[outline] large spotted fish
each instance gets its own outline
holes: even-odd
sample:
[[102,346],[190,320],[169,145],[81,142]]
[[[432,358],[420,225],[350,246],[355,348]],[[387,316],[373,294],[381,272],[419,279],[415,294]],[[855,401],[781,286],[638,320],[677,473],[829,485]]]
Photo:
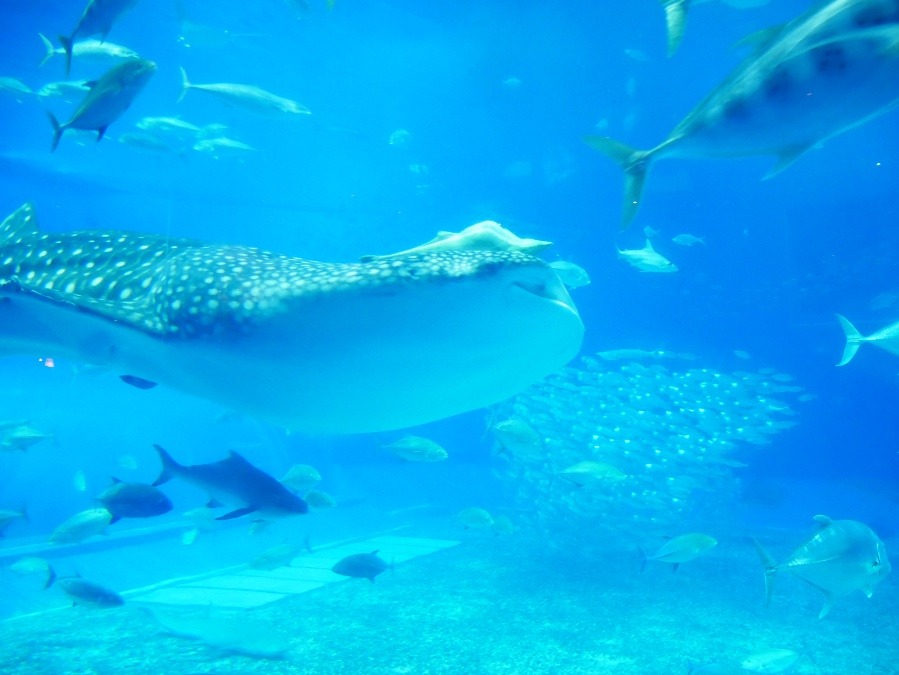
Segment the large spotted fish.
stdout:
[[496,403],[564,365],[578,352],[584,327],[565,288],[547,264],[525,253],[488,251],[446,251],[349,264],[315,262],[246,247],[116,231],[39,233],[32,207],[28,203],[0,224],[0,352],[56,354],[107,366],[137,384],[162,383],[294,430],[315,433],[354,433],[404,428]]
[[628,226],[638,210],[647,171],[652,162],[663,157],[729,157],[772,154],[779,158],[770,176],[786,167],[813,146],[888,111],[899,103],[899,0],[832,0],[786,24],[756,36],[757,50],[686,116],[662,143],[649,150],[637,150],[607,137],[587,136],[588,144],[618,162],[625,174],[623,225]]

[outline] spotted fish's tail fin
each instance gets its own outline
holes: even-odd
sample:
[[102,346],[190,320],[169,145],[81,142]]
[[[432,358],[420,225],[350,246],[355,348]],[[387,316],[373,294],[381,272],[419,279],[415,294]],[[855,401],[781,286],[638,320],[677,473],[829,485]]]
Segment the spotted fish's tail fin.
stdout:
[[9,243],[14,243],[31,236],[36,236],[39,232],[33,204],[29,202],[24,204],[6,218],[0,224],[0,246]]
[[855,355],[864,339],[860,332],[844,317],[838,314],[837,317],[844,331],[846,339],[846,343],[841,361],[836,366],[843,366],[849,363]]
[[638,209],[651,157],[653,151],[638,150],[608,137],[589,135],[584,139],[588,145],[618,163],[625,175],[624,199],[622,217],[622,229],[626,229],[634,218]]
[[58,39],[65,53],[65,76],[67,80],[70,74],[73,50],[73,37],[59,36]]
[[770,603],[771,595],[773,590],[774,582],[777,570],[777,564],[774,559],[755,538],[751,538],[764,568],[765,580],[765,603],[767,607]]
[[670,57],[677,51],[683,38],[686,26],[687,13],[689,6],[690,0],[659,0],[664,8],[666,16],[667,36],[667,56]]

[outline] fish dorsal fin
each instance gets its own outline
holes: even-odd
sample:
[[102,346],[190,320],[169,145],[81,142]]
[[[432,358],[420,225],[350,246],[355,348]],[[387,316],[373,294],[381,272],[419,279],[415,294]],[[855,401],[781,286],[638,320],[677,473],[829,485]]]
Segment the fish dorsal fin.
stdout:
[[92,89],[98,84],[99,80],[85,80],[83,83],[84,86],[89,88]]
[[644,251],[650,251],[654,252],[654,249],[651,242],[649,238],[648,237],[645,241]]
[[791,165],[802,155],[809,149],[809,145],[802,144],[784,148],[778,154],[778,158],[776,164],[762,177],[766,180],[775,176]]
[[822,528],[831,525],[833,521],[832,519],[824,515],[817,515],[813,517],[814,521],[819,524]]
[[114,476],[112,476],[110,477],[113,485],[118,484],[123,482],[122,480]]
[[753,32],[743,37],[734,44],[734,48],[750,47],[756,51],[760,51],[773,43],[776,38],[780,35],[787,24],[783,23],[764,28]]
[[251,463],[240,454],[233,450],[229,450],[229,454],[227,460],[233,462],[237,463],[254,468],[255,468]]
[[39,235],[39,230],[33,204],[28,202],[20,207],[0,223],[0,246],[10,243],[16,243],[28,237]]
[[379,549],[376,549],[369,554],[372,555],[377,555],[379,553]]

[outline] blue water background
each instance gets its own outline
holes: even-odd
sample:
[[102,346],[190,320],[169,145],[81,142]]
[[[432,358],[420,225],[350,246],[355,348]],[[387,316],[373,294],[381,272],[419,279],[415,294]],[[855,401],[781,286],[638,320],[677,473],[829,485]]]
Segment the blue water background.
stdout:
[[[866,345],[850,366],[836,369],[844,340],[833,313],[846,314],[865,334],[899,319],[899,305],[873,310],[870,302],[881,293],[899,292],[896,186],[899,182],[899,127],[895,111],[827,142],[772,180],[762,181],[771,157],[720,161],[663,161],[653,166],[641,211],[630,231],[618,233],[622,179],[617,168],[581,141],[604,118],[608,134],[642,148],[659,141],[742,57],[731,45],[745,34],[792,17],[809,3],[785,0],[742,13],[715,1],[694,7],[680,53],[666,60],[663,16],[657,2],[338,2],[331,13],[319,2],[299,21],[283,2],[184,2],[191,20],[210,26],[221,44],[184,46],[175,3],[143,1],[116,26],[108,38],[156,61],[160,70],[104,141],[82,147],[66,137],[50,155],[51,128],[38,102],[0,96],[0,212],[34,200],[43,229],[119,228],[251,245],[318,260],[345,261],[406,248],[490,217],[520,234],[556,242],[550,255],[584,266],[593,283],[573,293],[587,328],[583,352],[628,347],[692,352],[710,369],[745,369],[732,350],[748,351],[754,367],[770,366],[791,374],[818,398],[802,408],[801,425],[752,452],[744,477],[776,486],[781,497],[746,513],[769,524],[802,528],[815,513],[866,520],[884,536],[899,533],[899,360]],[[399,463],[378,448],[400,434],[320,439],[296,438],[245,420],[221,422],[217,407],[163,390],[140,392],[111,379],[73,375],[69,368],[41,368],[35,355],[0,362],[2,417],[45,420],[57,431],[58,446],[34,448],[25,458],[0,456],[0,508],[27,503],[33,522],[12,527],[9,535],[47,533],[102,488],[123,453],[137,457],[139,469],[126,477],[149,481],[158,469],[149,444],[159,442],[187,461],[211,461],[236,445],[276,475],[298,460],[321,464],[326,487],[340,498],[369,503],[374,526],[378,510],[429,501],[448,510],[501,499],[482,410],[415,431],[438,440],[453,454],[443,473]],[[37,32],[55,36],[75,25],[82,3],[8,0],[1,11],[0,75],[19,77],[32,87],[63,78],[61,57],[38,69],[43,50]],[[261,151],[243,160],[151,155],[115,142],[145,115],[178,115],[194,123],[226,122],[236,137]],[[269,121],[231,110],[198,91],[179,102],[179,65],[197,82],[253,83],[310,107],[310,118]],[[681,267],[676,275],[639,274],[616,258],[616,249],[641,247],[646,224],[664,233],[658,248]],[[680,248],[667,240],[683,231],[706,237],[708,247]],[[172,485],[177,511],[199,505],[197,493]],[[389,135],[401,127],[413,135],[408,148],[390,146]],[[88,495],[75,492],[71,476],[80,469],[87,475]],[[74,76],[91,78],[104,70],[76,63]],[[531,162],[529,175],[508,175],[508,166]],[[309,526],[320,539],[339,534],[339,517],[326,533]],[[626,48],[646,53],[647,62],[628,57]],[[427,174],[410,172],[412,164],[427,165]],[[72,106],[53,105],[62,117]]]

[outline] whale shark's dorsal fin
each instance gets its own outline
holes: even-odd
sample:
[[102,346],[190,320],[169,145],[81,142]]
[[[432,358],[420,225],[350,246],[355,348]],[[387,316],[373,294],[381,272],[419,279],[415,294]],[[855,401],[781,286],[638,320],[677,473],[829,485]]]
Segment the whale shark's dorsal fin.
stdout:
[[0,243],[17,243],[25,239],[39,234],[39,230],[33,204],[28,202],[20,207],[0,223]]

